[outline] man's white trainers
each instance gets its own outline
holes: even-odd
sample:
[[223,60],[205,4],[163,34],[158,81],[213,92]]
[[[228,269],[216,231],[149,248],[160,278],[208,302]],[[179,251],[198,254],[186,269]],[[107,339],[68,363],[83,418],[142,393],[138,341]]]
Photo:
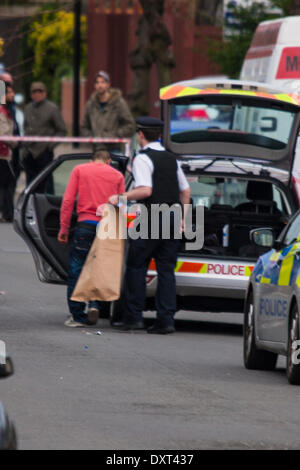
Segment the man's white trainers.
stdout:
[[77,322],[74,320],[72,316],[70,316],[64,323],[65,326],[70,327],[74,327],[72,328],[79,327],[84,327],[85,325],[83,323]]

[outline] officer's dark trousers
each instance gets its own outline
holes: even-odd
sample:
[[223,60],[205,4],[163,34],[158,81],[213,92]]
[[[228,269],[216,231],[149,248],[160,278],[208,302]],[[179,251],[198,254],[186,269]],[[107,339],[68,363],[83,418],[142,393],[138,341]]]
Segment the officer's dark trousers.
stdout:
[[143,311],[145,306],[146,284],[146,275],[149,263],[153,257],[155,259],[158,278],[158,282],[156,294],[156,307],[157,311],[156,326],[161,327],[174,326],[174,315],[176,311],[176,284],[174,271],[177,259],[179,246],[180,241],[175,239],[165,240],[161,239],[157,240],[152,239],[146,240],[141,239],[135,240],[130,239],[126,273],[125,278],[124,301],[124,322],[128,324],[143,321]]

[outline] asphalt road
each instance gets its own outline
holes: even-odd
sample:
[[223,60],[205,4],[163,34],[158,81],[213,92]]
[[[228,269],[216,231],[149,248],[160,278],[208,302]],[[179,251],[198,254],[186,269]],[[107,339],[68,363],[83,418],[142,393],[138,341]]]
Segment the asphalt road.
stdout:
[[13,231],[11,225],[0,224],[0,290],[6,293],[0,296],[0,339],[6,343],[8,352],[14,361],[15,375],[0,382],[0,398],[16,424],[20,449],[183,449],[290,449],[299,447],[299,388],[288,385],[285,375],[284,360],[280,360],[275,372],[245,371],[242,361],[242,319],[238,314],[216,315],[188,313],[178,315],[177,332],[170,336],[149,335],[143,332],[120,332],[111,329],[106,320],[100,320],[97,328],[69,329],[62,325],[67,313],[64,287],[41,284],[37,278],[32,258],[23,242]]

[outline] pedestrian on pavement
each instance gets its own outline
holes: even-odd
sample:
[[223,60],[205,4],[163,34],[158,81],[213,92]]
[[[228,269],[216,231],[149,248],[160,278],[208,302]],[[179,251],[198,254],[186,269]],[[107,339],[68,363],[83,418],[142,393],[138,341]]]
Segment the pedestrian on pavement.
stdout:
[[[180,240],[175,238],[174,227],[174,218],[171,212],[170,223],[170,239],[164,239],[162,232],[163,214],[159,220],[159,238],[154,240],[149,233],[148,239],[139,238],[135,240],[129,238],[129,247],[126,272],[125,276],[123,305],[124,313],[122,330],[139,330],[144,329],[143,312],[145,305],[146,283],[146,275],[149,263],[154,257],[158,278],[158,284],[156,294],[156,301],[157,317],[153,326],[146,331],[150,333],[166,334],[174,332],[174,315],[176,311],[176,286],[174,270],[176,265]],[[148,234],[151,226],[151,208],[152,204],[183,205],[190,203],[190,190],[189,185],[176,159],[175,155],[165,150],[158,140],[161,135],[163,122],[157,119],[149,117],[141,117],[136,119],[139,145],[141,149],[133,161],[133,175],[135,183],[135,188],[121,195],[129,200],[135,200],[145,205],[148,210]],[[119,195],[113,195],[108,201],[116,206],[119,200]]]
[[[14,185],[13,194],[15,193],[17,182],[21,172],[20,157],[20,149],[21,147],[19,142],[13,149],[12,160],[12,168],[14,176]],[[8,107],[10,111],[13,118],[14,125],[13,130],[13,135],[17,137],[21,135],[21,124],[19,119],[20,112],[17,108],[15,100],[8,103]]]
[[[88,137],[90,136],[95,137],[106,138],[110,137],[115,138],[128,138],[132,137],[135,131],[135,126],[134,119],[131,113],[128,105],[124,99],[120,90],[115,88],[111,88],[110,78],[107,72],[103,71],[99,71],[96,75],[94,84],[95,90],[87,103],[81,131],[82,135]],[[121,144],[101,144],[94,144],[95,149],[121,150]]]
[[84,302],[79,302],[71,300],[72,294],[93,241],[96,233],[97,226],[101,218],[97,214],[97,208],[103,204],[107,203],[110,196],[114,194],[121,194],[125,189],[125,184],[123,174],[110,166],[111,160],[109,152],[104,150],[95,152],[93,156],[93,161],[83,164],[77,165],[72,171],[63,199],[60,214],[60,230],[58,236],[58,241],[62,244],[68,244],[70,224],[75,202],[78,217],[73,238],[70,245],[69,260],[69,272],[67,292],[68,305],[71,316],[64,324],[69,327],[79,327],[83,325],[89,325],[96,324],[99,314],[99,310],[103,304],[99,302],[90,302],[88,308],[88,312],[85,313],[86,306]]
[[[24,111],[24,132],[25,136],[47,136],[62,137],[66,135],[66,126],[59,109],[56,104],[47,99],[47,90],[45,84],[41,82],[35,82],[31,84],[31,94],[32,102],[26,105]],[[54,156],[53,148],[57,144],[40,142],[38,143],[30,143],[24,144],[22,151],[22,161],[26,174],[26,179],[27,185],[53,160]],[[46,188],[39,188],[42,191]],[[48,191],[51,192],[51,186]]]
[[[17,142],[12,150],[11,168],[14,176],[14,188],[11,187],[12,199],[12,204],[7,205],[10,207],[9,212],[11,214],[13,214],[13,201],[18,179],[20,175],[21,171],[20,160],[20,144]],[[8,101],[7,104],[10,112],[13,118],[14,125],[13,130],[13,136],[20,136],[21,134],[20,124],[21,124],[19,119],[20,115],[20,111],[18,110],[14,98],[12,101]],[[3,81],[6,85],[10,85],[13,89],[13,79],[12,75],[8,72],[4,71],[0,76],[0,80]]]
[[[14,205],[13,202],[16,180],[13,168],[13,150],[18,144],[14,142],[0,142],[0,209],[1,213],[0,222],[12,222],[13,218]],[[7,136],[12,136],[14,131],[14,118],[11,109],[11,105],[14,99],[14,92],[12,87],[10,84],[6,84],[6,104],[0,105],[0,135]]]

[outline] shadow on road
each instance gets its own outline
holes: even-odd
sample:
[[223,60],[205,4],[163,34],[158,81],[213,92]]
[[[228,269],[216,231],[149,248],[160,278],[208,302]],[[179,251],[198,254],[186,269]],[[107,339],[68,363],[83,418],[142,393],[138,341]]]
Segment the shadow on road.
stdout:
[[177,332],[185,332],[213,334],[230,335],[241,336],[243,333],[243,327],[242,325],[226,323],[219,322],[199,321],[186,320],[176,319],[175,324]]
[[[190,333],[218,335],[239,336],[243,336],[243,326],[238,324],[225,323],[219,322],[213,322],[197,320],[191,320],[175,319],[175,327],[177,333]],[[153,325],[154,321],[154,318],[144,318],[145,327],[147,328]],[[111,329],[111,326],[104,320],[97,326],[104,330],[105,328]],[[120,328],[114,327],[111,331],[120,332]],[[145,330],[135,332],[133,333],[140,334],[144,334]]]

